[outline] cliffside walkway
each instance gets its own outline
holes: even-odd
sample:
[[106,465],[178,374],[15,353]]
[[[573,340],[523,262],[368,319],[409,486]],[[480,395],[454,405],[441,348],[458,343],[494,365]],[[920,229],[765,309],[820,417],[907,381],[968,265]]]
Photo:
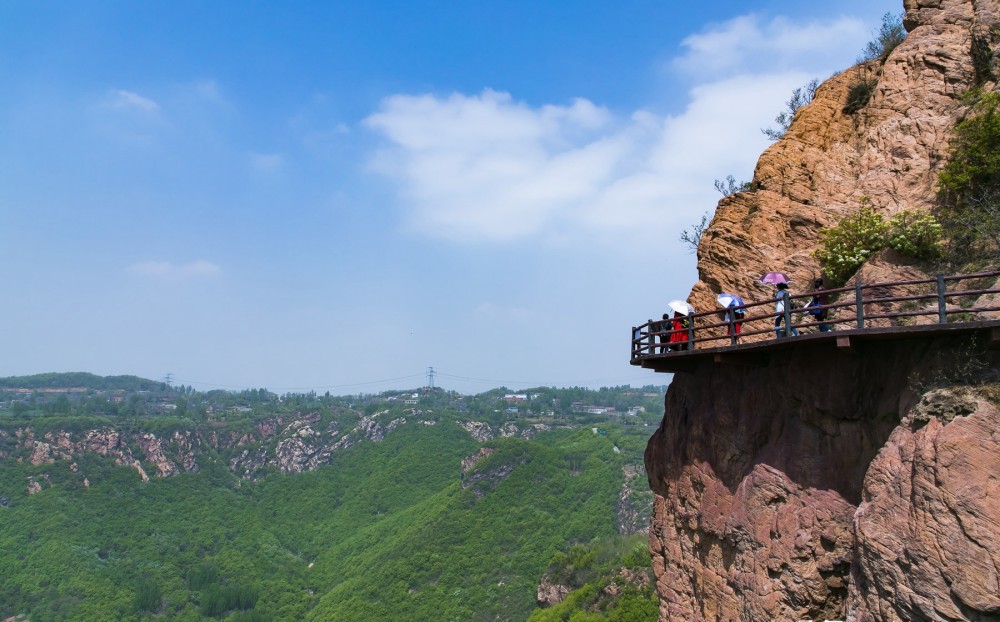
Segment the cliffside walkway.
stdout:
[[[687,328],[672,330],[672,321],[651,320],[631,330],[631,364],[660,372],[688,372],[707,359],[720,363],[753,364],[755,359],[783,349],[807,346],[825,346],[847,351],[868,340],[926,338],[942,334],[981,333],[991,347],[1000,347],[1000,271],[952,276],[938,275],[934,278],[876,283],[858,283],[853,286],[787,296],[779,336],[776,336],[774,298],[731,308],[744,311],[738,338],[733,313],[724,319],[725,309],[688,314]],[[686,337],[687,350],[669,350],[671,336],[680,333]],[[820,322],[808,312],[820,309],[828,310],[828,318],[821,322],[831,329],[820,333]],[[829,304],[803,308],[818,292],[828,296]],[[799,331],[799,336],[791,335],[791,327]]]

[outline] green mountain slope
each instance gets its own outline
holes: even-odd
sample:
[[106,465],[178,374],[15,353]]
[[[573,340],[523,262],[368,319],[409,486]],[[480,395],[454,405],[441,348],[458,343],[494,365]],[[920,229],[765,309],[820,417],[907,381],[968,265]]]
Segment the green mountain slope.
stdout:
[[[329,465],[291,475],[274,472],[256,481],[237,478],[227,464],[233,455],[198,446],[200,471],[142,482],[135,469],[116,465],[111,458],[88,453],[34,466],[25,460],[12,431],[5,441],[9,456],[0,463],[0,616],[27,614],[31,620],[279,620],[526,620],[535,609],[535,588],[552,557],[572,545],[614,535],[624,465],[641,462],[642,429],[607,426],[607,435],[594,434],[590,428],[543,431],[536,439],[502,438],[480,444],[449,413],[434,413],[435,425],[414,419],[397,427],[378,442],[363,441],[332,454]],[[483,457],[463,469],[462,461],[484,448]],[[25,484],[38,481],[41,491],[28,496]]]

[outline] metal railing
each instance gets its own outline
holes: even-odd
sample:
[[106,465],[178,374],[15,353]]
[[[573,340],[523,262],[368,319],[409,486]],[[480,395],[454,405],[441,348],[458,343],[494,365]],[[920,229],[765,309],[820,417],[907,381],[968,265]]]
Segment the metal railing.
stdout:
[[[982,313],[1000,311],[1000,302],[987,306],[976,306],[977,300],[985,295],[1000,294],[997,284],[1000,271],[952,276],[938,275],[932,278],[878,283],[858,283],[854,286],[814,291],[796,295],[779,290],[784,310],[779,316],[774,307],[779,297],[732,307],[661,320],[650,320],[632,329],[631,354],[633,361],[652,356],[670,356],[686,350],[730,345],[737,346],[747,338],[756,343],[761,335],[772,335],[776,338],[788,337],[806,329],[827,330],[871,328],[877,323],[884,327],[903,327],[915,322],[918,317],[934,317],[937,324],[983,321]],[[824,297],[828,304],[806,306],[815,297]],[[812,313],[824,310],[827,318],[820,319]],[[737,317],[737,310],[743,313],[742,319]],[[958,285],[972,281],[971,285]]]

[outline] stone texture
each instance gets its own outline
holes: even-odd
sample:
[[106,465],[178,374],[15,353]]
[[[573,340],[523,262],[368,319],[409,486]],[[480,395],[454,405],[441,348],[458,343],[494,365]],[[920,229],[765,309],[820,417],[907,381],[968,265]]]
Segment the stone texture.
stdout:
[[627,464],[622,467],[623,481],[616,507],[616,527],[619,534],[628,535],[639,533],[647,533],[649,528],[649,519],[648,512],[643,511],[643,500],[637,493],[637,487],[643,486],[640,476],[644,474],[644,470],[633,464]]
[[[645,460],[650,485],[656,495],[649,537],[663,620],[779,620],[838,619],[857,610],[858,620],[889,619],[863,616],[861,612],[897,608],[893,588],[912,567],[894,552],[886,561],[875,562],[894,544],[904,548],[920,541],[913,535],[936,521],[973,529],[965,540],[994,545],[1000,534],[992,499],[1000,499],[995,475],[1000,448],[994,409],[977,397],[970,415],[971,387],[917,395],[910,386],[914,371],[940,364],[942,351],[967,352],[970,344],[947,339],[880,342],[859,347],[852,355],[806,345],[750,367],[703,363],[691,373],[676,374],[666,396],[664,421],[648,443]],[[914,433],[933,452],[942,452],[942,439],[954,445],[922,481],[932,490],[935,482],[953,481],[954,488],[934,492],[942,504],[928,509],[901,484],[884,482],[914,477],[920,464],[885,457],[889,447],[900,445]],[[969,570],[987,587],[966,601],[969,611],[991,612],[984,597],[995,575]],[[939,552],[930,564],[950,580],[962,571],[958,559]],[[913,575],[914,593],[926,590],[945,600],[951,595]],[[963,534],[955,530],[926,534],[940,548]],[[993,370],[1000,369],[1000,352],[976,353]],[[904,612],[898,619],[986,619],[973,617],[908,617]],[[945,501],[964,507],[965,515],[958,517]],[[895,578],[878,563],[897,564]],[[862,514],[872,517],[854,529]],[[927,425],[924,431],[910,432],[916,425]],[[961,449],[972,438],[978,446]],[[927,515],[915,513],[914,503]],[[979,420],[975,431],[966,427]]]
[[539,606],[544,607],[548,607],[562,602],[572,589],[568,586],[552,582],[546,574],[539,583],[536,593],[536,601]]
[[963,395],[952,396],[938,392],[929,399],[940,406],[941,418],[929,417],[923,427],[903,425],[896,429],[869,468],[865,481],[864,499],[853,518],[858,542],[855,578],[851,585],[849,620],[860,622],[916,620],[1000,620],[1000,441],[1000,413],[995,405]]

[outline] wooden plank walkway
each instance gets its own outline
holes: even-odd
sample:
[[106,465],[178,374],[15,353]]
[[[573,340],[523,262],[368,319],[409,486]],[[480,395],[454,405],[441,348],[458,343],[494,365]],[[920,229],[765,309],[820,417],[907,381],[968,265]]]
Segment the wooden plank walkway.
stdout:
[[[771,353],[794,347],[813,345],[846,351],[868,340],[930,338],[940,335],[982,331],[992,348],[997,346],[1000,321],[1000,270],[972,274],[942,275],[914,280],[874,283],[857,283],[853,286],[791,295],[785,290],[779,290],[775,299],[758,301],[697,313],[689,310],[687,317],[675,312],[674,317],[648,321],[631,329],[631,364],[661,372],[688,371],[710,357],[716,362],[767,358]],[[772,307],[780,298],[784,312],[776,316]],[[789,326],[804,332],[799,336],[789,334]],[[814,333],[821,323],[832,330]],[[780,325],[781,338],[772,337]],[[822,320],[811,313],[822,310]],[[662,350],[682,347],[690,349],[669,351]]]
[[701,364],[709,361],[716,364],[731,364],[757,366],[767,365],[773,354],[795,348],[812,347],[827,348],[849,353],[852,349],[871,341],[929,339],[945,335],[960,335],[979,333],[987,347],[995,349],[1000,348],[1000,320],[858,329],[811,333],[744,344],[705,348],[669,353],[645,355],[631,359],[631,365],[666,373],[692,372]]

